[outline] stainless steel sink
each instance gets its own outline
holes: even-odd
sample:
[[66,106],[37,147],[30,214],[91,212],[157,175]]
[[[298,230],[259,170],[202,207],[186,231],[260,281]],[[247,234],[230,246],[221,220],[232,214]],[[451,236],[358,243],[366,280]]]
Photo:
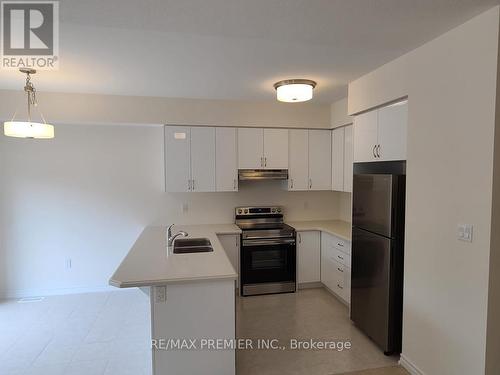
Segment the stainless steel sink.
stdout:
[[212,252],[213,248],[209,239],[205,238],[193,238],[179,239],[181,238],[174,240],[173,253],[176,254],[193,253],[208,252]]

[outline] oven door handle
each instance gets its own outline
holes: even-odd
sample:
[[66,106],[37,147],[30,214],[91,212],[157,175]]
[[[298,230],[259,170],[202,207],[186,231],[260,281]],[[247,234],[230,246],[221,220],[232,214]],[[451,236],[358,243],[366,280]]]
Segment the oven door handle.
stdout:
[[293,238],[289,238],[287,239],[247,239],[243,240],[243,247],[246,246],[257,246],[276,245],[290,245],[295,244],[295,239]]

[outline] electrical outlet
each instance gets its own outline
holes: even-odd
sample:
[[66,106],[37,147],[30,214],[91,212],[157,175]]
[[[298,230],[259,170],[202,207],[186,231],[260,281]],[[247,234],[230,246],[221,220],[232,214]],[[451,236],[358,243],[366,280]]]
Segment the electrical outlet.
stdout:
[[65,268],[67,269],[71,269],[72,267],[72,260],[71,258],[67,258],[65,261]]
[[458,226],[458,230],[457,237],[459,240],[468,242],[472,242],[473,229],[473,225],[469,224],[459,224]]
[[157,286],[159,287],[155,287],[155,302],[158,303],[165,303],[166,301],[167,295],[166,286]]

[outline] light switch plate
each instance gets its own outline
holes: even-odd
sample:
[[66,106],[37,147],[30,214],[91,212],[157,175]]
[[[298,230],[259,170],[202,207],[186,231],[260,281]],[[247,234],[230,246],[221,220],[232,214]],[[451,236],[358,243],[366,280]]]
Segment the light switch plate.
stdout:
[[471,224],[459,224],[458,227],[458,233],[457,235],[459,240],[468,242],[472,242],[473,232],[473,225]]

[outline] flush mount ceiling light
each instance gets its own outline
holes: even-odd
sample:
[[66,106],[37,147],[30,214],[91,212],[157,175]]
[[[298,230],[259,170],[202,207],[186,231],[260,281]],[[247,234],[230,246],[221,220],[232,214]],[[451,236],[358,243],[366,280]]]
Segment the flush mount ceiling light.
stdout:
[[11,121],[4,122],[4,132],[5,136],[24,138],[47,139],[54,138],[54,126],[46,123],[42,113],[38,110],[43,123],[33,122],[32,119],[32,107],[37,108],[36,89],[31,82],[31,74],[35,74],[37,70],[26,68],[21,68],[20,71],[26,75],[26,83],[24,89],[27,95],[27,121],[17,121],[15,118],[18,112],[16,111]]
[[312,99],[313,95],[313,90],[316,86],[316,82],[311,80],[303,79],[291,79],[279,81],[273,85],[276,90],[277,96],[278,101],[295,103],[293,102],[303,102]]

